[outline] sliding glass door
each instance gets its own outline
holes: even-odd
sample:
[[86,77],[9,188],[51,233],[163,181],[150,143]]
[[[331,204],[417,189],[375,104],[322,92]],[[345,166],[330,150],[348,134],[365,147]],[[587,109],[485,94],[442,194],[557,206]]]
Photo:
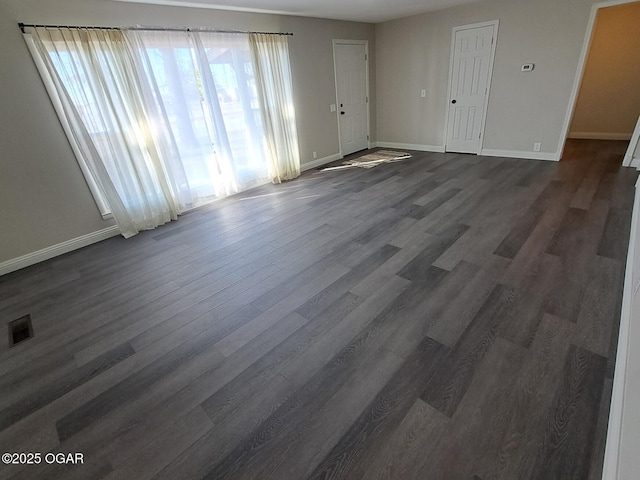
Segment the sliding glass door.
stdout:
[[127,32],[140,57],[151,97],[168,122],[177,149],[181,158],[181,189],[184,205],[196,205],[270,181],[264,152],[264,133],[260,120],[260,113],[250,59],[249,45],[246,36],[217,34],[200,34],[198,38],[186,32],[136,32]]

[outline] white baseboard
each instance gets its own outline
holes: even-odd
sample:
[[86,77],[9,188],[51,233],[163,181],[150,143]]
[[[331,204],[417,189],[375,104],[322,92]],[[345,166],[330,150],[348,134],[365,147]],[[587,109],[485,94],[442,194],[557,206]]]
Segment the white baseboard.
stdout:
[[559,155],[556,153],[536,152],[503,150],[483,149],[479,155],[485,156],[500,157],[514,158],[527,159],[551,161],[559,161]]
[[55,257],[92,244],[120,234],[120,230],[116,225],[108,228],[66,241],[22,256],[17,258],[0,263],[0,276],[35,264]]
[[440,153],[445,153],[445,147],[443,146],[426,145],[418,144],[392,143],[394,142],[376,142],[371,146],[373,147],[392,148],[410,150],[422,151]]
[[343,158],[339,153],[332,155],[301,164],[301,171],[305,171],[316,168],[320,166],[324,165]]
[[570,132],[567,138],[576,139],[606,140],[630,140],[633,134],[629,133],[618,133],[596,132]]

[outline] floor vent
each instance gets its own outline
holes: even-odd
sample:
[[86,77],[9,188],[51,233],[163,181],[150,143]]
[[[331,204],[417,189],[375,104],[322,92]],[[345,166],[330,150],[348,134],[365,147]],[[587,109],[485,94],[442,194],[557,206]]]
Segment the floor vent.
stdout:
[[30,313],[8,323],[9,335],[9,346],[12,347],[34,336]]

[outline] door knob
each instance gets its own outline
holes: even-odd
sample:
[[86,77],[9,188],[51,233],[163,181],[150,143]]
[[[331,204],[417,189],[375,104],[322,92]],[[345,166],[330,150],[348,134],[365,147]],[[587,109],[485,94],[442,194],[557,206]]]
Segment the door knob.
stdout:
[[457,103],[457,99],[456,101],[455,99],[451,101],[452,104],[456,104]]
[[345,115],[345,112],[343,111],[340,112],[341,115]]

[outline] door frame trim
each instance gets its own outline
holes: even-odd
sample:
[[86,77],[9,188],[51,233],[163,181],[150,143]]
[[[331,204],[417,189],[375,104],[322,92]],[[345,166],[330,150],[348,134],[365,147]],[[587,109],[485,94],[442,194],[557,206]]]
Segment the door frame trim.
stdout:
[[491,50],[489,61],[489,68],[487,82],[487,89],[485,95],[480,134],[480,138],[478,139],[477,154],[479,155],[482,151],[484,143],[484,137],[492,80],[499,28],[499,19],[488,21],[452,27],[450,52],[449,78],[448,82],[443,143],[447,152],[449,116],[452,86],[455,48],[455,34],[460,31],[489,26],[494,26],[494,39]]
[[[623,296],[614,373],[603,463],[602,479],[617,480],[621,478],[620,468],[622,453],[622,438],[625,413],[631,407],[625,404],[625,400],[629,365],[629,340],[632,321],[630,307],[632,293],[631,286],[627,287],[627,283],[632,284],[630,276],[634,238],[634,227],[632,224],[632,235],[629,246],[629,252],[626,262],[625,287]],[[600,9],[634,3],[638,0],[612,0],[592,4],[591,10],[576,71],[563,126],[561,132],[556,157],[557,162],[562,159],[570,126],[576,107],[579,93],[586,70],[586,66],[594,37],[597,18]],[[640,178],[636,184],[636,193],[640,186]],[[637,195],[635,208],[638,208]],[[640,117],[638,123],[640,125]]]
[[640,143],[640,116],[639,116],[633,133],[622,164],[625,167],[636,167],[640,170],[640,165],[635,165],[633,162],[636,149]]
[[336,117],[340,157],[343,158],[342,141],[340,131],[340,127],[339,110],[337,69],[336,56],[336,45],[364,45],[365,53],[365,87],[367,102],[367,108],[366,112],[367,122],[366,128],[368,140],[367,141],[367,147],[371,149],[370,116],[370,107],[371,101],[370,90],[369,59],[369,44],[368,40],[338,39],[333,39],[332,44],[334,68],[335,100],[336,98]]

